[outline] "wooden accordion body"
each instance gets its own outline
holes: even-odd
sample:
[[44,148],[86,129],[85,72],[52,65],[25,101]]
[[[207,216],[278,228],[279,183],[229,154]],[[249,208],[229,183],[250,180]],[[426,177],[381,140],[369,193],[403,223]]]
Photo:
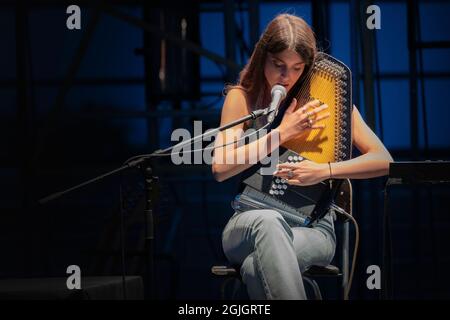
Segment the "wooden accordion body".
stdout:
[[[313,66],[305,77],[300,79],[290,91],[273,122],[270,128],[276,128],[281,122],[285,111],[295,96],[298,102],[297,109],[309,101],[317,99],[329,106],[330,117],[320,121],[327,126],[322,129],[308,130],[283,145],[279,151],[279,162],[296,162],[307,160],[322,163],[343,161],[351,158],[352,141],[351,130],[352,105],[351,74],[348,67],[328,54],[318,53]],[[310,226],[321,219],[330,210],[343,180],[336,180],[332,183],[324,181],[312,186],[302,186],[288,185],[286,181],[271,175],[262,175],[258,165],[251,168],[244,172],[242,181],[244,186],[243,192],[237,195],[232,207],[237,211],[245,211],[255,209],[274,209],[278,211],[289,221],[297,225]]]

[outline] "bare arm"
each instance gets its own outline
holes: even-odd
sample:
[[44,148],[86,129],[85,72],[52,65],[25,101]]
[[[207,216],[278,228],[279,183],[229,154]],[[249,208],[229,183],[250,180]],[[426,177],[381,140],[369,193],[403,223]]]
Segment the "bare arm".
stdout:
[[[330,163],[331,167],[331,174],[333,178],[364,179],[387,175],[389,171],[389,163],[394,160],[383,144],[364,121],[356,107],[352,111],[352,129],[353,143],[360,151],[362,155],[346,161]],[[326,163],[317,163],[307,160],[294,164],[285,163],[279,165],[275,175],[288,180],[288,183],[298,185],[310,185],[318,183],[330,177],[330,166]],[[288,176],[291,170],[292,175]]]
[[[238,147],[235,144],[227,147],[214,149],[214,161],[212,167],[212,171],[214,176],[217,181],[223,181],[239,173],[252,166],[255,163],[251,161],[256,159],[250,159],[251,155],[257,154],[259,159],[263,158],[279,147],[279,132],[275,129],[268,134],[246,145]],[[249,114],[249,108],[243,91],[239,89],[233,89],[227,94],[222,111],[221,120],[221,126]],[[216,138],[215,147],[229,143],[237,140],[243,136],[244,124],[240,124],[223,132],[220,132]],[[258,154],[258,150],[267,150],[265,152]],[[238,164],[236,159],[241,159]]]
[[393,159],[388,151],[383,144],[370,128],[365,123],[356,107],[355,106],[352,113],[353,131],[353,143],[363,155],[347,161],[332,163],[332,174],[334,178],[339,178],[362,179],[376,177],[386,175],[389,173],[389,163],[394,161]]

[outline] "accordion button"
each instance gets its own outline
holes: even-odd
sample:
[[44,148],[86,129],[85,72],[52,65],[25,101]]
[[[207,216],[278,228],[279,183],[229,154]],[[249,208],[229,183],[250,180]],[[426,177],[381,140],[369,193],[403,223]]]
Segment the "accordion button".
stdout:
[[272,189],[277,189],[277,184],[272,184]]
[[275,183],[280,183],[280,179],[277,178],[275,181]]
[[274,192],[275,191],[271,190],[270,189],[269,194],[273,195],[271,194],[274,194]]
[[282,187],[284,187],[282,188],[286,190],[287,189],[287,185],[285,183]]
[[282,189],[284,187],[280,184],[278,184],[277,187],[278,189]]
[[286,179],[281,179],[281,183],[285,184],[287,181]]
[[280,196],[281,195],[284,195],[284,191],[280,190],[282,191],[279,191]]
[[279,194],[278,190],[274,190],[273,193],[274,195],[278,195]]
[[288,158],[288,161],[292,161],[293,159],[292,155],[291,157],[290,155]]

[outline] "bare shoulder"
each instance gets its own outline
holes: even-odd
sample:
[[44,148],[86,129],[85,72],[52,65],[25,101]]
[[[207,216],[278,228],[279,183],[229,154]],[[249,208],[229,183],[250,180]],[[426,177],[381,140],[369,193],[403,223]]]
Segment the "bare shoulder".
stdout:
[[352,112],[352,117],[353,119],[351,120],[362,120],[361,114],[360,113],[357,107],[355,106],[357,105],[353,105]]
[[226,95],[222,111],[221,124],[235,120],[246,115],[251,111],[246,92],[244,90],[237,88],[233,88]]
[[352,134],[352,140],[353,144],[358,143],[358,141],[357,141],[361,134],[361,126],[367,126],[360,113],[356,105],[353,105],[352,112],[352,122],[351,124],[352,126],[351,130]]
[[237,88],[233,88],[227,93],[224,104],[224,107],[228,105],[234,104],[237,105],[244,107],[247,109],[249,107],[248,102],[248,98],[247,94],[243,89]]
[[380,140],[372,130],[366,123],[356,107],[354,105],[352,115],[352,128],[353,144],[360,150],[362,154],[372,151],[377,152],[381,151],[387,154],[389,154],[383,144]]

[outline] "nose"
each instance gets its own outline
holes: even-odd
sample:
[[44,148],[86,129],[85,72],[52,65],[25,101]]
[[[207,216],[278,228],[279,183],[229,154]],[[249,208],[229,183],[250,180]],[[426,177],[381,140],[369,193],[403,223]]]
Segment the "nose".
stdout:
[[281,78],[285,78],[288,77],[288,70],[286,68],[282,68],[281,71]]
[[280,74],[280,81],[281,83],[285,83],[289,81],[286,80],[289,80],[290,76],[288,71],[286,70],[282,70]]

